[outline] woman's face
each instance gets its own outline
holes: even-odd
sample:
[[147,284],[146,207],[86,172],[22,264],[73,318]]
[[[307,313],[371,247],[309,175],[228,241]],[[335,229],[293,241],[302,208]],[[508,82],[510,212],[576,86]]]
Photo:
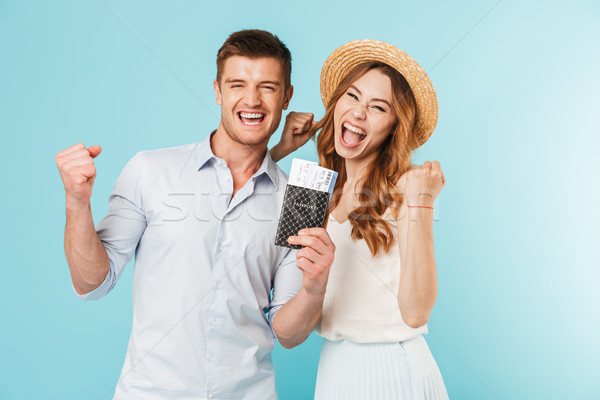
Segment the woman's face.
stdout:
[[396,117],[392,107],[392,87],[390,78],[378,70],[374,69],[369,71],[353,83],[337,102],[334,111],[334,117],[335,147],[337,154],[346,159],[360,160],[372,155],[389,135],[396,121]]

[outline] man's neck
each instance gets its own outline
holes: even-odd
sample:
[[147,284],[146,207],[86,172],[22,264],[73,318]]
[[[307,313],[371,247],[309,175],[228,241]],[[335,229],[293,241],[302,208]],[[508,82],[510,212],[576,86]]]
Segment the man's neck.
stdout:
[[226,161],[228,167],[231,172],[234,184],[234,194],[246,184],[247,180],[251,177],[260,169],[267,151],[267,143],[255,145],[249,145],[237,142],[230,137],[221,124],[210,140],[211,149],[214,155]]

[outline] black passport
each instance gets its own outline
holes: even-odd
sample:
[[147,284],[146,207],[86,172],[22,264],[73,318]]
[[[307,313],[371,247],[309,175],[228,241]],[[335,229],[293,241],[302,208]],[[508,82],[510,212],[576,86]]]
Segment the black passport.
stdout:
[[296,236],[300,230],[307,228],[320,227],[324,226],[329,201],[330,193],[325,191],[316,190],[305,187],[296,186],[287,184],[284,196],[282,208],[275,240],[276,245],[300,250],[302,246],[289,244],[287,240],[290,236]]

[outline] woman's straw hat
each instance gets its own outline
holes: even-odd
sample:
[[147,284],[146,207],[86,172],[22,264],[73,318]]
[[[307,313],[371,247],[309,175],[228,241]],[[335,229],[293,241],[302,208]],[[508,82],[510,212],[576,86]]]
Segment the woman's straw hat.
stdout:
[[438,117],[438,105],[435,90],[425,71],[416,61],[403,51],[390,44],[375,40],[364,39],[350,42],[339,47],[328,57],[323,66],[320,81],[320,87],[323,104],[327,107],[331,96],[342,79],[355,67],[363,62],[374,61],[382,62],[394,68],[402,74],[408,83],[416,101],[417,115],[415,134],[416,136],[412,145],[413,150],[426,142],[434,131]]

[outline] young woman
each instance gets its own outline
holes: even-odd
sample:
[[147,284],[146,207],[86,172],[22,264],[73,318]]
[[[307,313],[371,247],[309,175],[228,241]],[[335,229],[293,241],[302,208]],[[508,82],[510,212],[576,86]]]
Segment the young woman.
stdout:
[[319,365],[314,399],[334,400],[339,399],[448,399],[440,372],[422,335],[427,332],[427,322],[437,296],[437,278],[433,238],[433,202],[445,184],[440,165],[436,160],[416,167],[410,163],[411,152],[429,139],[437,122],[437,102],[434,90],[424,70],[403,51],[386,43],[370,40],[360,40],[343,45],[331,54],[325,63],[321,76],[321,93],[326,110],[325,116],[303,137],[284,137],[271,156],[278,159],[296,149],[312,134],[319,131],[317,145],[321,166],[338,171],[339,175],[330,203],[327,229],[336,247],[335,260],[330,271],[318,334],[324,337]]

